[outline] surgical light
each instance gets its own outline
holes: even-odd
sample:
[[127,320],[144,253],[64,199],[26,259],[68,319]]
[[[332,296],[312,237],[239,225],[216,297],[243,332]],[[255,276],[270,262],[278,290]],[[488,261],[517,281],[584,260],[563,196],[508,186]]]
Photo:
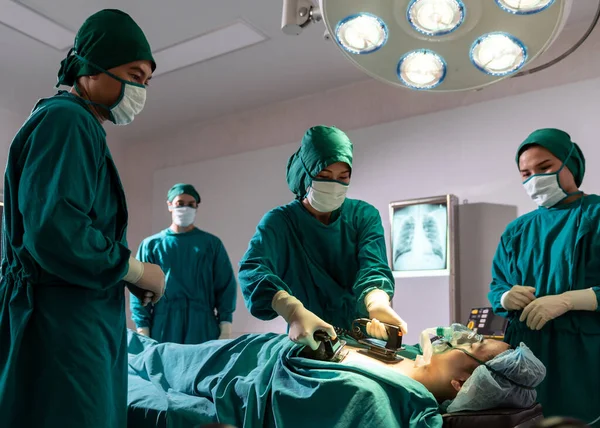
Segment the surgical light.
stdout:
[[597,11],[587,32],[564,53],[535,67],[527,67],[548,49],[559,36],[569,16],[573,0],[397,0],[377,1],[355,0],[283,0],[282,30],[289,34],[298,34],[310,24],[322,21],[325,26],[325,40],[335,40],[335,47],[354,65],[369,76],[396,87],[442,92],[478,90],[510,77],[516,77],[534,73],[552,66],[572,53],[587,39],[600,17],[600,0]]
[[527,52],[525,47],[522,42],[512,35],[505,33],[491,33],[479,37],[474,43],[471,49],[470,56],[473,63],[478,69],[487,74],[494,76],[504,76],[513,73],[522,67],[527,58]]
[[366,54],[374,52],[381,48],[386,43],[388,36],[388,32],[387,27],[381,19],[371,14],[362,13],[347,17],[338,23],[335,34],[336,39],[340,46],[348,52],[354,54]]
[[511,13],[518,14],[532,14],[540,12],[551,6],[554,2],[554,0],[496,0],[497,4],[504,10]]
[[463,23],[465,15],[463,1],[455,0],[412,0],[407,9],[407,18],[414,29],[421,33],[431,36],[440,36],[451,33],[455,30]]
[[443,81],[446,74],[446,64],[442,57],[434,52],[427,50],[417,50],[406,54],[400,59],[397,68],[398,78],[402,81],[405,86],[414,89],[431,89],[439,85]]

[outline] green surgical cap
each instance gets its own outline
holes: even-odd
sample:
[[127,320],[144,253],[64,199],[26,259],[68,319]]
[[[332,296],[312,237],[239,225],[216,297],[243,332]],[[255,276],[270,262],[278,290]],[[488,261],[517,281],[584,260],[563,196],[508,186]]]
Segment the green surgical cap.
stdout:
[[193,186],[189,184],[179,183],[173,186],[168,192],[167,197],[168,202],[172,202],[176,197],[181,195],[186,194],[194,197],[197,203],[200,203],[201,199],[199,194]]
[[299,199],[305,197],[314,177],[315,177],[324,169],[330,165],[339,162],[347,163],[352,169],[353,145],[345,133],[335,127],[319,126],[311,127],[305,134],[302,141],[301,146],[297,152],[290,157],[287,167],[287,182],[290,189]]
[[516,162],[519,166],[519,159],[521,155],[529,146],[538,145],[546,149],[564,163],[566,160],[566,167],[570,170],[574,177],[577,187],[581,186],[585,172],[585,159],[581,150],[577,144],[571,141],[570,135],[562,130],[550,128],[539,129],[530,134],[527,138],[519,147],[516,157]]
[[[107,9],[96,13],[88,18],[79,30],[76,36],[74,46],[62,62],[58,75],[58,82],[57,86],[62,85],[73,86],[77,78],[83,76],[97,75],[101,72],[94,65],[107,70],[136,61],[147,60],[152,63],[152,72],[157,68],[149,44],[142,30],[129,15],[119,10]],[[81,56],[84,60],[76,57]]]

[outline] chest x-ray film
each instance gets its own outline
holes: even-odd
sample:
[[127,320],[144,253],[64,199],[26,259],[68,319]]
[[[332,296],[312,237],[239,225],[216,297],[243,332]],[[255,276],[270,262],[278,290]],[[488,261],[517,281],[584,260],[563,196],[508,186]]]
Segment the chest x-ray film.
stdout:
[[414,201],[407,203],[398,202],[391,205],[392,235],[391,239],[392,253],[392,270],[396,272],[420,272],[424,274],[433,271],[447,271],[449,261],[448,248],[450,224],[448,204],[444,197],[430,200]]

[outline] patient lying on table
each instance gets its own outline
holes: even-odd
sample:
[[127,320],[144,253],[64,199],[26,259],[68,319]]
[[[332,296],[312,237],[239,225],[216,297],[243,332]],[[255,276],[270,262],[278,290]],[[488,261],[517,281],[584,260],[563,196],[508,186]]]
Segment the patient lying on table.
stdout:
[[520,404],[528,407],[535,399],[535,391],[528,389],[536,386],[546,374],[543,366],[525,346],[512,351],[502,342],[490,340],[454,347],[433,356],[429,365],[416,368],[414,361],[406,359],[391,366],[359,353],[357,346],[347,346],[348,354],[342,362],[317,361],[300,357],[301,347],[289,341],[286,335],[269,334],[247,335],[233,340],[208,342],[200,345],[160,344],[129,331],[129,407],[166,414],[167,425],[192,426],[217,422],[242,427],[283,426],[291,428],[314,425],[332,427],[443,427],[438,403],[453,399],[448,410],[453,406],[458,410],[477,410],[483,406],[494,407]]
[[431,364],[416,368],[414,360],[407,359],[391,364],[382,362],[358,352],[360,348],[349,345],[345,347],[349,352],[340,365],[366,366],[375,365],[400,373],[413,379],[422,384],[440,403],[447,400],[452,400],[456,397],[462,386],[469,378],[473,372],[480,364],[477,360],[486,363],[503,352],[509,350],[510,346],[506,343],[499,341],[486,339],[480,342],[462,345],[456,349],[450,349],[446,352],[440,353],[432,356]]

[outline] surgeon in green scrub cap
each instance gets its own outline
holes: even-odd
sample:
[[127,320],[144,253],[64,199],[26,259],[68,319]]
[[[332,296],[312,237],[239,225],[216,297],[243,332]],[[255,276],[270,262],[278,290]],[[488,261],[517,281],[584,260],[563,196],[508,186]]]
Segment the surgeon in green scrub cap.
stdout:
[[155,66],[150,47],[143,32],[130,16],[118,10],[103,10],[88,18],[77,34],[73,48],[62,62],[57,82],[72,88],[38,102],[10,146],[4,185],[4,254],[0,284],[0,412],[3,427],[112,427],[125,428],[127,412],[127,373],[125,291],[126,285],[144,304],[157,303],[163,294],[165,278],[160,266],[140,262],[132,257],[126,241],[128,216],[124,192],[107,144],[103,123],[107,120],[119,125],[129,124],[144,107],[147,85]]
[[600,196],[584,194],[580,189],[585,173],[585,159],[581,150],[566,132],[556,129],[541,129],[532,133],[518,148],[516,159],[525,191],[540,208],[513,221],[503,234],[493,262],[491,291],[488,296],[495,312],[510,319],[505,340],[513,346],[525,342],[547,367],[547,376],[538,388],[538,400],[542,405],[545,416],[569,416],[590,422],[599,416],[600,390],[600,366],[597,359],[600,354],[600,316],[598,303],[600,298]]
[[160,264],[167,276],[165,298],[155,305],[144,305],[142,300],[134,296],[130,301],[132,317],[139,333],[151,337],[160,342],[170,342],[184,344],[197,344],[216,339],[227,339],[231,337],[232,316],[236,306],[237,285],[233,269],[224,245],[218,237],[197,228],[194,224],[198,208],[201,201],[200,195],[192,185],[181,183],[174,185],[167,194],[167,205],[173,219],[170,227],[143,240],[138,250],[137,257],[140,261]]
[[395,287],[393,275],[387,263],[386,248],[380,215],[376,208],[366,202],[347,198],[346,194],[351,181],[353,146],[345,133],[335,127],[315,126],[307,131],[298,150],[289,160],[287,168],[287,183],[297,200],[268,212],[259,224],[240,265],[238,276],[246,305],[251,313],[259,319],[268,320],[281,316],[288,322],[290,339],[317,349],[318,345],[313,336],[315,331],[324,329],[332,338],[336,336],[333,326],[349,329],[354,319],[365,317],[374,319],[367,327],[368,333],[376,338],[387,339],[385,328],[379,321],[399,326],[406,333],[406,324],[390,306]]

